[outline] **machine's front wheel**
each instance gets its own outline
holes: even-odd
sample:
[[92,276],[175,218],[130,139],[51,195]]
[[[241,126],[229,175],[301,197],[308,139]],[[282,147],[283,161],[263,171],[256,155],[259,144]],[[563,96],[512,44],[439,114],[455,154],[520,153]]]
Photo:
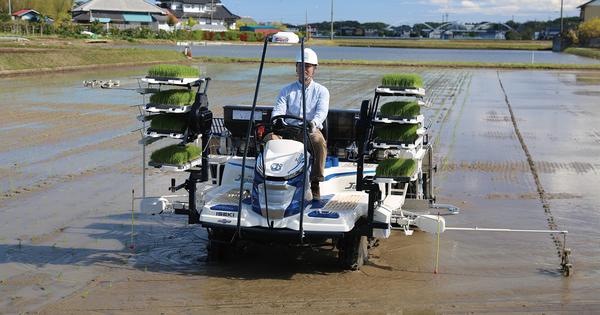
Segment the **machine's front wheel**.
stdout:
[[343,238],[339,240],[338,246],[339,250],[338,255],[339,262],[342,268],[348,270],[359,270],[368,260],[368,239],[367,237],[354,232],[348,232]]

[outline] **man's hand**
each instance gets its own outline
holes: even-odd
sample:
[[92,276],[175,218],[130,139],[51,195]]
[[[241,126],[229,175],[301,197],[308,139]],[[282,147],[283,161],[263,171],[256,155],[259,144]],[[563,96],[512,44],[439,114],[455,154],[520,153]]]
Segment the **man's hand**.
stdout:
[[273,125],[274,129],[280,130],[280,129],[284,128],[285,124],[284,120],[283,118],[279,118],[275,120]]
[[314,133],[318,129],[317,126],[316,122],[315,121],[311,121],[309,122],[307,128],[308,126],[309,133]]

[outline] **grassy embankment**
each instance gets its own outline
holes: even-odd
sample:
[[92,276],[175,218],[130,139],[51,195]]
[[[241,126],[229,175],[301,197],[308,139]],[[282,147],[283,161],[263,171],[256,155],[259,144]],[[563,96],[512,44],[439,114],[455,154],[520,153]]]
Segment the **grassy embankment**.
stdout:
[[567,48],[564,52],[568,53],[589,58],[600,59],[600,49],[596,48]]
[[35,45],[20,46],[12,45],[0,45],[0,74],[15,74],[35,72],[70,70],[84,69],[108,66],[131,66],[156,63],[175,62],[183,62],[187,60],[180,52],[165,50],[150,50],[135,48],[108,48],[96,46],[67,46],[49,45],[45,46]]
[[[86,44],[81,40],[67,41],[59,39],[55,41],[34,42],[25,44],[5,42],[0,43],[0,75],[15,74],[49,71],[86,69],[105,66],[131,66],[156,63],[177,63],[186,61],[185,57],[179,52],[166,50],[149,50],[138,48],[111,48],[107,45],[94,45]],[[600,70],[600,65],[570,64],[546,64],[510,63],[454,62],[398,61],[343,60],[322,60],[321,63],[326,65],[369,66],[402,66],[440,68],[487,68],[510,69],[540,69],[577,70],[581,69]],[[194,61],[221,63],[255,63],[260,60],[256,58],[204,57],[196,57]],[[600,54],[598,49],[592,49],[570,48],[567,52],[594,58]],[[268,63],[290,63],[291,59],[268,59]],[[404,42],[398,40],[384,42]]]
[[[600,64],[569,64],[517,63],[497,63],[475,62],[448,62],[426,61],[389,61],[367,60],[319,60],[320,65],[347,66],[365,66],[394,67],[416,67],[439,68],[481,68],[504,69],[521,69],[544,70],[600,70]],[[261,59],[255,58],[215,57],[195,57],[194,60],[202,62],[223,63],[258,63]],[[265,62],[276,64],[288,64],[293,62],[293,59],[271,58]]]
[[361,47],[407,48],[445,49],[472,49],[495,50],[549,50],[553,47],[551,41],[524,41],[520,40],[516,41],[502,40],[442,40],[420,39],[383,39],[379,40],[371,39],[338,39],[332,40],[315,39],[308,42],[312,45],[342,46]]

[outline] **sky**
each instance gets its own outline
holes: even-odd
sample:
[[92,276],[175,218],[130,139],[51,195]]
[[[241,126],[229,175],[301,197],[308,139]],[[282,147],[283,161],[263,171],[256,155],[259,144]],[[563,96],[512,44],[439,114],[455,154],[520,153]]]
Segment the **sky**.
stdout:
[[[397,0],[333,0],[334,8],[334,20],[356,20],[360,22],[383,22],[394,26],[406,24],[411,25],[421,22],[430,21],[442,22],[442,20],[464,22],[503,22],[513,19],[519,22],[534,20],[548,20],[560,17],[561,0],[417,0],[413,1]],[[260,22],[270,22],[274,21],[295,24],[304,24],[308,13],[308,22],[316,22],[329,21],[331,13],[331,0],[221,0],[223,4],[235,14],[242,16],[249,16]],[[579,16],[579,11],[576,7],[589,0],[564,0],[564,16]]]

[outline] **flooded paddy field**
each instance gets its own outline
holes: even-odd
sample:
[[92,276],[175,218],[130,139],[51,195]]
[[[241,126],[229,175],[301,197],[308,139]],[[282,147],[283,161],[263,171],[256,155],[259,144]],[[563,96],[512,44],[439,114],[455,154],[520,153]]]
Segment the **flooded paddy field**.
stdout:
[[[394,48],[368,47],[349,47],[315,46],[314,48],[322,60],[363,60],[427,62],[431,61],[454,62],[516,63],[585,64],[596,64],[600,62],[595,59],[582,57],[566,53],[556,53],[548,51],[501,50],[451,49]],[[261,55],[262,45],[209,45],[205,46],[191,46],[193,56],[209,56],[243,58],[256,58]],[[291,45],[271,45],[267,52],[267,58],[288,58],[295,55],[297,47]],[[182,51],[184,47],[172,45],[136,45],[133,47],[141,47],[147,49],[171,50]]]
[[[144,101],[132,90],[83,89],[82,80],[120,80],[123,89],[135,88],[145,68],[0,79],[0,313],[38,312],[43,314],[206,313],[271,313],[314,312],[369,313],[402,312],[411,313],[596,313],[600,311],[600,198],[596,192],[600,186],[600,106],[600,73],[580,71],[517,71],[347,67],[321,67],[316,80],[330,88],[332,108],[357,108],[363,99],[369,99],[383,72],[420,72],[428,90],[426,115],[431,119],[438,170],[435,186],[438,202],[455,204],[461,208],[460,215],[447,217],[448,226],[526,229],[568,229],[567,246],[573,249],[574,274],[566,279],[559,273],[558,244],[551,236],[448,231],[442,235],[439,274],[434,274],[435,236],[417,232],[412,237],[397,233],[374,249],[369,263],[359,272],[340,272],[334,253],[326,248],[310,249],[252,247],[223,264],[206,263],[206,232],[198,226],[187,226],[185,217],[135,215],[132,239],[131,192],[141,190],[141,155],[136,106]],[[258,67],[250,65],[207,64],[200,67],[213,79],[209,92],[211,107],[218,117],[224,104],[251,104]],[[259,104],[272,104],[280,87],[294,79],[293,66],[270,65],[265,69]],[[171,175],[149,170],[148,195],[166,194]],[[150,146],[149,151],[167,144],[159,142]]]

